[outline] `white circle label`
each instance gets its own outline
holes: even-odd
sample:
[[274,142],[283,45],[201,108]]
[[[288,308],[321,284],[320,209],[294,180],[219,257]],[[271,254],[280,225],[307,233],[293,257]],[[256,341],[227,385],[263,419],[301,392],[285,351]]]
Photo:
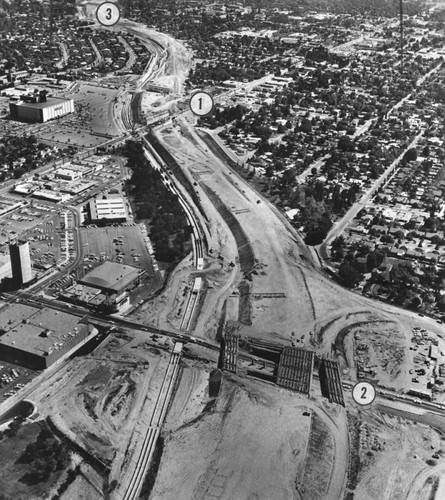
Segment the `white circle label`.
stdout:
[[115,3],[109,2],[104,2],[97,8],[96,15],[97,19],[102,25],[107,26],[111,26],[115,24],[119,21],[120,17],[120,12],[119,8]]
[[375,400],[376,394],[375,387],[371,383],[367,382],[358,382],[353,388],[352,392],[352,396],[355,402],[361,405],[365,406],[370,404]]
[[206,92],[200,91],[193,95],[190,99],[189,104],[191,110],[195,115],[200,116],[205,116],[211,113],[213,109],[214,105],[213,97]]

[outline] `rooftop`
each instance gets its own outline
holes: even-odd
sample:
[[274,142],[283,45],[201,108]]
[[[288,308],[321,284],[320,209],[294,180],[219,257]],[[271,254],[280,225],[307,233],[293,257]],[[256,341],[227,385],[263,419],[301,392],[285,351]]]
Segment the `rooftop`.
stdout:
[[28,103],[30,102],[17,102],[17,105],[24,107],[28,107],[32,108],[41,109],[47,108],[61,103],[64,102],[70,101],[70,99],[59,98],[53,97],[49,97],[46,102]]
[[7,332],[0,336],[0,346],[3,345],[40,355],[53,350],[57,350],[65,344],[72,341],[78,334],[85,331],[86,325],[82,323],[78,317],[65,313],[45,308],[40,309],[36,307],[27,306],[22,304],[13,304],[6,307],[0,311],[0,328]]
[[95,288],[106,289],[106,290],[118,293],[122,291],[139,277],[140,269],[135,267],[107,261],[90,272],[79,283]]

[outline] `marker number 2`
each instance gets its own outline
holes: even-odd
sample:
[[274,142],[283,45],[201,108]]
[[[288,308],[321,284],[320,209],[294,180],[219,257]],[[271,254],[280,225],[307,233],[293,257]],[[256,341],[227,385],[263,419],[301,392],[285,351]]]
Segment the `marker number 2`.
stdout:
[[362,406],[370,405],[374,400],[376,396],[376,391],[374,386],[370,382],[362,381],[356,384],[353,388],[352,392],[352,396],[355,402],[356,403]]

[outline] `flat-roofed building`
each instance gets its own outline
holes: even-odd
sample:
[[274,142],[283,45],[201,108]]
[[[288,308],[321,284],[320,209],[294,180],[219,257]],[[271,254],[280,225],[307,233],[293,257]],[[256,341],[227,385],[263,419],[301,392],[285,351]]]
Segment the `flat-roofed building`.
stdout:
[[83,322],[79,317],[51,309],[27,306],[20,304],[13,304],[0,311],[0,359],[34,369],[44,369],[48,367],[65,354],[78,346],[97,331],[93,326]]
[[33,122],[44,123],[50,120],[58,118],[74,112],[74,99],[67,99],[52,97],[42,102],[28,102],[22,101],[10,102],[10,115],[12,119],[20,120],[28,122]]
[[83,279],[79,280],[79,283],[90,287],[97,288],[108,293],[120,293],[129,288],[133,288],[135,283],[139,280],[141,274],[141,270],[135,267],[108,261],[107,261],[87,274]]
[[126,221],[128,216],[126,202],[122,196],[115,195],[117,196],[108,196],[105,198],[98,198],[91,200],[89,205],[90,209],[91,222],[108,221],[112,221],[117,222],[122,221]]
[[52,190],[44,189],[40,189],[35,191],[34,191],[32,195],[33,197],[50,201],[57,203],[63,202],[69,200],[70,196],[69,194],[61,193]]
[[57,169],[54,173],[55,178],[71,181],[79,179],[82,177],[82,173],[76,170],[74,170],[70,168],[59,168],[61,169]]

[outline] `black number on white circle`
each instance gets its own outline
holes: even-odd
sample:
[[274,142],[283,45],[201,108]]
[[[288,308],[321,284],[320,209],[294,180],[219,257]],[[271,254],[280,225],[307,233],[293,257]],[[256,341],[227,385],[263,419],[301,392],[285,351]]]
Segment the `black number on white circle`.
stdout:
[[199,91],[192,95],[189,102],[190,109],[193,113],[198,116],[206,116],[210,114],[213,110],[214,104],[213,97],[208,93],[203,91]]
[[369,382],[365,381],[361,381],[356,384],[353,388],[352,392],[352,396],[355,402],[360,405],[364,406],[372,404],[376,396],[376,390],[374,386]]
[[105,2],[98,6],[96,13],[96,17],[100,24],[107,26],[113,26],[119,21],[120,17],[120,10],[118,6],[114,3],[110,2]]

